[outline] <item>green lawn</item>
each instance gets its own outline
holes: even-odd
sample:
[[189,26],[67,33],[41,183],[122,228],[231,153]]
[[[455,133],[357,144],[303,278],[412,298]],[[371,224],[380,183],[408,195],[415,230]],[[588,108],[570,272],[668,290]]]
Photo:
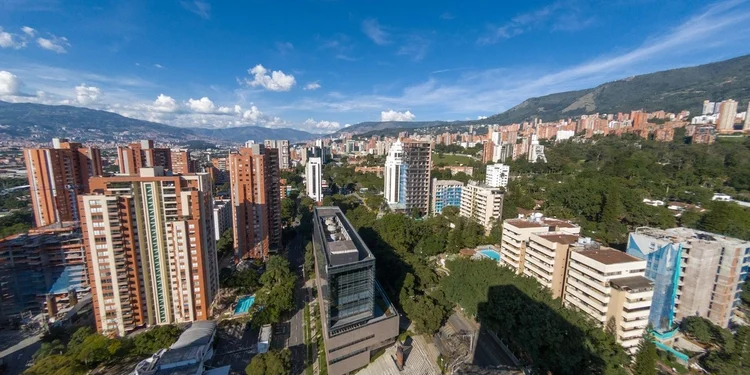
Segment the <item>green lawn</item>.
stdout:
[[432,153],[433,166],[439,166],[443,165],[447,166],[456,165],[469,165],[474,159],[468,156],[444,154]]

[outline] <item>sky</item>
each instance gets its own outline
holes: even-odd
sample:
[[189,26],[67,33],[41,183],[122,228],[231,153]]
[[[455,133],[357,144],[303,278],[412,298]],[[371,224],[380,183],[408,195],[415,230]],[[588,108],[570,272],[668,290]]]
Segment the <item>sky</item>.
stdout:
[[292,128],[326,134],[363,121],[411,121],[476,119],[505,111],[530,97],[583,88],[639,74],[718,61],[750,53],[750,0],[697,1],[677,0],[437,1],[345,1],[323,0],[270,1],[166,0],[96,1],[90,1],[0,0],[0,101],[82,106],[182,127],[224,128],[249,125]]

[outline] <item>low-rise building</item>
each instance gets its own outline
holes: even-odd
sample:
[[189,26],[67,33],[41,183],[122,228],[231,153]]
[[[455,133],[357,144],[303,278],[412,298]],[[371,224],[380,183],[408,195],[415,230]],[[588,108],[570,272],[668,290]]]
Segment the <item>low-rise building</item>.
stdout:
[[534,278],[551,291],[553,298],[558,298],[562,296],[565,280],[567,266],[571,245],[578,243],[579,239],[584,240],[576,234],[571,234],[563,232],[544,232],[540,233],[532,233],[529,238],[529,244],[526,250],[523,274]]
[[502,264],[511,268],[520,275],[524,271],[525,257],[531,234],[536,233],[542,233],[559,231],[569,234],[580,234],[580,227],[565,221],[543,217],[542,215],[537,213],[528,218],[508,219],[503,222],[503,227],[501,247],[501,260]]

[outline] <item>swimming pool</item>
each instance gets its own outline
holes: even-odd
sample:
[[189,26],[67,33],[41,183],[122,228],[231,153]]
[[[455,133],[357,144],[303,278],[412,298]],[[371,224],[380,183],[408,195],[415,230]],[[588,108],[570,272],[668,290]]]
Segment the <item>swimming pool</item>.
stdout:
[[255,295],[250,295],[252,296],[245,296],[240,298],[237,303],[234,313],[236,315],[240,314],[247,313],[253,305],[255,300]]
[[493,250],[479,250],[478,253],[497,262],[501,261],[500,260],[500,254],[497,252]]

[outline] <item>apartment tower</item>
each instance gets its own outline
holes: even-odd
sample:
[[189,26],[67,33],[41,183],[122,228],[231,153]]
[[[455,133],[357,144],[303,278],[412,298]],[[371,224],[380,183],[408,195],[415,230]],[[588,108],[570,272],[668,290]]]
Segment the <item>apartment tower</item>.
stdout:
[[485,183],[487,186],[496,188],[499,187],[507,187],[509,179],[510,167],[507,165],[501,164],[496,164],[486,166],[486,178]]
[[253,144],[229,155],[228,166],[230,176],[235,255],[236,262],[249,258],[266,260],[270,252],[277,252],[281,245],[281,226],[279,185],[278,149],[266,149],[262,144]]
[[211,306],[219,286],[212,207],[211,183],[207,174],[165,176],[162,167],[150,168],[140,168],[140,176],[99,177],[91,179],[91,194],[80,196],[83,238],[87,253],[87,260],[96,324],[99,332],[122,336],[141,326],[187,322],[210,319]]
[[484,227],[487,234],[490,232],[495,221],[502,216],[503,202],[504,193],[503,189],[490,187],[483,185],[476,181],[471,181],[463,188],[461,196],[460,215],[475,221]]
[[291,167],[290,160],[290,149],[288,140],[265,140],[264,144],[266,148],[273,148],[278,149],[279,155],[279,169],[287,169]]
[[172,172],[175,174],[188,174],[196,172],[196,161],[191,159],[190,151],[186,149],[181,149],[179,150],[171,150],[170,157],[171,162],[172,166]]
[[738,104],[735,100],[730,99],[722,102],[721,103],[717,120],[717,129],[719,133],[732,133],[734,130],[734,124],[737,112]]
[[431,192],[430,183],[432,143],[409,140],[398,140],[391,148],[386,160],[385,195],[386,201],[397,209],[408,211],[417,210],[421,216],[428,213]]
[[323,198],[322,185],[322,163],[321,158],[317,157],[308,158],[308,161],[305,167],[306,171],[306,187],[308,196],[317,202],[321,202]]
[[750,102],[748,102],[748,107],[746,111],[744,123],[743,128],[743,132],[747,133],[750,132]]
[[432,213],[435,215],[442,214],[443,209],[446,207],[451,206],[459,208],[461,204],[462,191],[464,186],[463,182],[451,180],[441,180],[433,179],[432,186]]
[[518,274],[523,274],[525,266],[525,259],[530,240],[532,234],[537,233],[560,232],[567,234],[577,235],[580,234],[580,227],[565,221],[549,218],[545,218],[539,214],[535,214],[529,218],[508,219],[503,222],[503,227],[501,247],[501,264],[511,268]]
[[154,140],[142,140],[139,142],[132,143],[127,146],[118,146],[117,150],[118,154],[118,165],[120,174],[138,176],[141,168],[148,167],[161,167],[166,170],[172,170],[171,150],[167,148],[154,148]]
[[24,156],[30,189],[32,205],[36,226],[41,227],[59,222],[78,221],[77,196],[89,190],[89,177],[102,176],[102,165],[100,149],[92,147],[85,148],[79,143],[72,143],[65,139],[54,138],[52,148],[32,148],[24,149]]

